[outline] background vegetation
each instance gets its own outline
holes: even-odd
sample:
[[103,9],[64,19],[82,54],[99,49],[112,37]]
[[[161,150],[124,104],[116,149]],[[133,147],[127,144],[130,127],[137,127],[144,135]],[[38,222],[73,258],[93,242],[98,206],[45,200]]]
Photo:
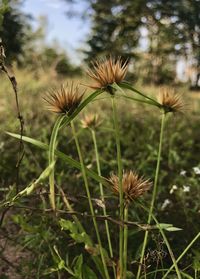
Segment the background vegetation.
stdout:
[[[89,82],[84,70],[92,59],[110,54],[130,60],[128,80],[136,85],[133,86],[155,98],[160,89],[158,86],[166,84],[182,95],[188,106],[185,114],[169,118],[166,125],[159,183],[159,191],[156,203],[156,215],[160,222],[173,224],[183,230],[176,232],[168,232],[167,235],[177,258],[198,232],[200,227],[200,190],[199,186],[200,172],[199,112],[200,106],[199,92],[200,42],[200,2],[196,0],[165,1],[159,0],[152,1],[142,0],[135,1],[123,0],[111,1],[95,0],[87,0],[88,8],[86,15],[90,17],[92,29],[87,39],[87,49],[82,50],[85,58],[83,63],[84,67],[75,66],[64,50],[41,44],[45,35],[45,19],[41,18],[40,26],[37,31],[32,30],[30,17],[21,13],[19,1],[1,1],[0,16],[0,33],[6,52],[6,61],[9,71],[13,71],[18,82],[20,110],[24,120],[24,134],[48,144],[55,117],[45,110],[42,98],[49,89],[56,87],[70,79],[86,84]],[[30,196],[22,199],[9,210],[1,209],[0,258],[0,278],[69,278],[60,258],[70,262],[74,270],[79,269],[81,258],[75,257],[82,254],[86,265],[87,274],[93,274],[87,270],[93,264],[82,242],[77,244],[68,231],[61,230],[59,218],[71,219],[70,214],[62,213],[64,203],[58,192],[57,201],[60,211],[57,216],[48,211],[48,182],[45,180],[39,189]],[[154,179],[160,128],[160,113],[146,105],[127,101],[119,100],[118,105],[120,124],[123,165],[125,169],[133,168],[150,179]],[[15,110],[16,104],[10,82],[2,72],[0,79],[0,193],[2,203],[14,195],[16,187],[16,163],[18,159],[19,146],[17,141],[6,134],[5,131],[19,133],[19,124]],[[111,172],[117,170],[116,154],[110,100],[105,95],[104,99],[91,103],[87,108],[75,121],[86,165],[95,171],[96,165],[90,132],[81,127],[80,121],[86,112],[94,112],[99,114],[102,123],[96,131],[103,176],[108,177]],[[69,197],[76,211],[80,213],[87,212],[87,201],[82,183],[81,174],[59,159],[56,170],[56,182]],[[23,189],[38,177],[48,164],[47,152],[25,143],[24,147],[25,153],[19,169],[19,190]],[[147,279],[156,277],[148,273],[156,269],[160,258],[164,269],[171,267],[171,259],[159,232],[152,230],[142,274],[148,274]],[[200,262],[199,241],[197,241],[179,263],[184,273],[183,278],[200,278]],[[129,269],[137,270],[143,234],[137,227],[130,227],[128,259]],[[79,160],[70,129],[63,131],[59,141],[59,149],[77,160]],[[176,77],[176,63],[183,58],[189,63],[193,78],[188,74],[188,82],[183,84]],[[137,204],[133,204],[130,211],[130,220],[145,224],[148,217]],[[97,214],[102,215],[102,208],[98,205],[99,193],[95,183],[91,180],[93,202]],[[118,244],[116,234],[117,225],[111,223],[111,232],[115,255]],[[108,213],[116,219],[116,199],[107,204]],[[92,221],[90,217],[81,217],[86,228],[91,227]],[[100,218],[99,223],[101,235],[105,238],[103,222]],[[146,34],[146,49],[142,45],[142,35],[145,29]],[[150,203],[151,191],[145,197],[145,203]],[[74,5],[70,1],[66,1],[66,5]],[[177,278],[173,274],[166,278]],[[158,271],[156,278],[162,278]],[[106,195],[110,197],[110,192],[106,190]]]

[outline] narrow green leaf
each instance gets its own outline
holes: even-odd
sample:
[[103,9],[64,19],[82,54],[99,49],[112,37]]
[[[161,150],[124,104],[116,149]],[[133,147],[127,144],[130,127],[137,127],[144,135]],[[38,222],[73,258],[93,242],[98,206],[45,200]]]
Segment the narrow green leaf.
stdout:
[[144,94],[138,90],[133,87],[132,86],[132,85],[126,82],[123,82],[119,84],[120,87],[125,88],[134,92],[147,99],[151,101],[152,105],[154,105],[158,107],[162,107],[160,103],[159,103],[155,100],[145,94]]
[[164,229],[171,232],[178,231],[182,230],[182,228],[173,227],[169,227]]
[[84,100],[79,106],[67,119],[63,121],[63,123],[60,128],[64,127],[62,126],[67,126],[83,109],[94,99],[99,95],[105,91],[100,89],[98,90],[97,90],[91,94],[85,99]]
[[9,201],[3,204],[5,205],[9,205],[9,206],[15,202],[20,198],[24,196],[26,196],[30,195],[33,191],[39,187],[41,182],[45,180],[49,175],[51,171],[54,167],[55,162],[52,162],[41,174],[37,180],[36,180],[24,189],[21,191]]
[[[76,168],[80,170],[81,170],[81,166],[79,162],[73,159],[69,156],[60,151],[56,150],[55,151],[55,155],[59,158],[66,162],[72,167]],[[41,141],[36,140],[29,137],[23,136],[22,139],[24,141],[32,144],[35,146],[47,151],[49,150],[49,145],[41,142]],[[102,183],[105,187],[109,187],[110,185],[108,181],[103,177],[100,176],[93,171],[86,168],[87,175],[92,178],[96,181]],[[19,140],[21,139],[21,135],[13,133],[7,132],[7,134]]]
[[98,279],[98,278],[94,272],[90,267],[85,264],[84,263],[82,270],[83,274],[81,275],[83,275],[83,279]]
[[[49,165],[51,165],[54,161],[54,157],[56,146],[56,142],[59,129],[62,122],[66,116],[64,115],[60,115],[57,119],[53,128],[50,141],[49,150]],[[55,210],[55,191],[54,174],[54,168],[53,168],[49,176],[49,181],[50,193],[49,198],[50,196],[50,202],[53,209]]]
[[80,254],[76,260],[74,268],[74,272],[77,277],[78,278],[82,278],[82,272],[83,258],[82,254]]
[[127,96],[121,96],[124,98],[132,100],[138,102],[147,104],[155,106],[155,104],[149,101],[142,99],[138,99],[133,97]]

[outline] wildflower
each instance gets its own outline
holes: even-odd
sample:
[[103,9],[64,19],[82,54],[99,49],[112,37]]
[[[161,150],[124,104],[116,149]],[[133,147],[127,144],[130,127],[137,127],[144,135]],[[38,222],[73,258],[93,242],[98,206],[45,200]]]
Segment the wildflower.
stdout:
[[[143,177],[139,177],[135,172],[129,171],[130,172],[125,172],[123,173],[122,182],[122,190],[125,197],[126,204],[142,195],[151,187],[152,183],[148,180],[144,180],[144,178]],[[110,178],[108,180],[111,184],[113,192],[117,194],[119,194],[120,191],[119,186],[119,179],[117,175],[112,174]]]
[[90,77],[95,81],[95,84],[91,86],[91,88],[98,89],[106,89],[111,93],[112,93],[110,89],[109,91],[109,86],[113,84],[113,83],[117,83],[118,84],[124,79],[128,69],[128,61],[123,61],[119,56],[118,60],[111,57],[108,59],[104,59],[93,62],[93,69],[89,69],[87,72]]
[[172,112],[174,113],[181,112],[184,110],[184,105],[183,101],[182,101],[180,96],[176,94],[171,90],[166,88],[163,88],[160,93],[158,99],[158,100],[162,106],[163,110],[164,108],[165,113]]
[[81,121],[82,127],[85,128],[89,128],[93,129],[97,128],[100,124],[99,117],[97,114],[87,114],[89,115],[85,115],[83,119]]
[[195,174],[200,174],[200,168],[198,167],[193,167],[193,172],[194,170]]
[[185,170],[181,170],[180,174],[181,176],[185,176],[186,175],[186,171]]
[[171,201],[169,199],[165,199],[161,207],[161,210],[165,210],[167,206],[171,204]]
[[79,105],[80,104],[84,94],[84,92],[80,93],[78,85],[74,86],[73,81],[70,86],[68,83],[65,87],[63,84],[59,90],[56,90],[52,91],[43,99],[48,103],[47,108],[47,109],[55,113],[71,115]]
[[179,188],[175,185],[174,184],[170,190],[170,194],[174,194],[172,193],[178,189]]
[[105,202],[101,199],[94,199],[94,200],[97,205],[98,206],[102,208],[105,208]]
[[187,192],[185,193],[190,192],[190,186],[183,185],[183,192]]

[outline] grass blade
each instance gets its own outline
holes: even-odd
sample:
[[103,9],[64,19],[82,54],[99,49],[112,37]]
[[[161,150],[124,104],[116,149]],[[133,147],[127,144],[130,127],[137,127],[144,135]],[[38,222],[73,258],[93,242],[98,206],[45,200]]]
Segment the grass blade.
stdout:
[[[59,129],[62,122],[66,116],[67,115],[60,115],[57,119],[53,128],[50,141],[49,150],[49,165],[51,165],[53,161],[54,163],[55,157],[56,142]],[[49,178],[50,195],[49,193],[49,196],[51,205],[53,210],[55,210],[55,191],[54,174],[54,167],[50,173]]]
[[59,127],[62,128],[70,123],[89,103],[99,95],[104,92],[103,88],[102,90],[97,90],[88,96],[79,106],[67,119],[63,121],[63,124]]
[[[69,164],[70,166],[78,169],[81,170],[81,166],[79,162],[73,159],[62,152],[57,150],[55,150],[55,155],[62,160]],[[49,145],[41,142],[41,141],[36,140],[29,137],[24,136],[23,135],[22,140],[35,146],[39,148],[44,150],[49,151]],[[87,175],[92,178],[96,181],[103,184],[105,187],[109,187],[110,185],[108,181],[103,177],[99,176],[96,172],[92,171],[87,168],[86,169]],[[21,136],[18,134],[7,132],[7,134],[19,140],[20,140]]]
[[126,82],[123,82],[119,84],[120,87],[130,90],[149,100],[152,104],[153,105],[154,105],[160,108],[162,107],[162,105],[152,98],[141,92],[133,87],[132,86],[132,85]]

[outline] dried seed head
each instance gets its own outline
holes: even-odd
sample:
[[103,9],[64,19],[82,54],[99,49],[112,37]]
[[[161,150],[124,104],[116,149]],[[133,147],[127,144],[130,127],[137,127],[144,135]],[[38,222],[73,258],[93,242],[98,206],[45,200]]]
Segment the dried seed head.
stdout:
[[62,85],[59,90],[53,90],[47,94],[47,95],[44,99],[47,103],[47,109],[55,113],[71,115],[79,105],[81,103],[84,93],[85,92],[80,93],[78,85],[75,86],[72,81],[71,84],[67,84],[66,86]]
[[95,84],[91,86],[91,88],[98,89],[108,89],[109,85],[111,85],[114,83],[119,83],[124,79],[128,69],[128,61],[123,61],[119,56],[118,60],[111,57],[107,59],[98,60],[92,63],[93,67],[93,69],[89,69],[87,72],[90,77],[95,81]]
[[[149,180],[145,180],[143,177],[139,177],[137,173],[130,171],[128,171],[123,173],[122,182],[122,188],[126,204],[144,194],[150,188],[152,184]],[[115,194],[119,194],[120,190],[119,185],[119,177],[114,174],[113,173],[109,179],[110,184],[111,182],[112,189]]]
[[88,114],[86,115],[85,115],[83,119],[82,118],[81,123],[83,128],[87,128],[94,129],[98,127],[101,123],[99,119],[99,116],[96,114]]
[[164,108],[165,113],[171,112],[175,113],[179,112],[183,112],[185,107],[185,106],[180,96],[174,93],[174,91],[170,89],[166,88],[162,88],[158,97],[158,100],[162,106],[163,110]]

